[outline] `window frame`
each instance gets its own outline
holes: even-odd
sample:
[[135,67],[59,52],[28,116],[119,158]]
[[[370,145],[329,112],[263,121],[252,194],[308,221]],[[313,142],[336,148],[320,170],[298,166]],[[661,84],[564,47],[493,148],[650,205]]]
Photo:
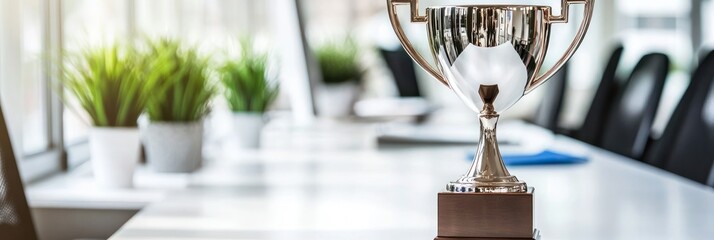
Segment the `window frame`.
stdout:
[[[58,12],[54,6],[62,0],[39,0],[40,5],[37,11],[41,11],[42,52],[52,59],[42,61],[40,74],[41,76],[40,93],[43,97],[42,111],[44,111],[46,130],[44,134],[47,140],[47,147],[41,150],[29,153],[24,152],[21,141],[12,141],[15,143],[14,150],[23,182],[32,182],[65,169],[64,158],[64,150],[62,140],[62,105],[59,95],[51,88],[57,83],[56,74],[58,70],[56,64],[59,51],[55,51],[56,41],[59,41],[53,28],[55,16]],[[2,29],[14,29],[14,31],[3,31],[3,40],[10,38],[17,41],[0,41],[0,46],[5,49],[12,48],[21,49],[14,43],[21,44],[22,36],[22,4],[18,1],[4,1],[4,5],[0,10],[4,16],[0,22]],[[21,79],[21,68],[8,68],[6,64],[3,70]],[[17,61],[21,58],[22,52],[18,54],[5,56]],[[22,101],[22,98],[10,100]],[[14,127],[23,127],[15,125]]]

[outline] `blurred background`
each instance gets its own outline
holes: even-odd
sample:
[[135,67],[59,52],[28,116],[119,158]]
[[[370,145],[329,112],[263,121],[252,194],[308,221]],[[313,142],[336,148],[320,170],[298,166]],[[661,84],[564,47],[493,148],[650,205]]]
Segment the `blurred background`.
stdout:
[[[0,80],[3,103],[16,147],[21,155],[32,155],[56,147],[54,135],[61,132],[63,144],[67,147],[86,141],[88,127],[76,113],[61,107],[56,98],[52,98],[52,65],[47,56],[112,41],[126,41],[147,36],[172,36],[199,46],[206,51],[216,51],[240,36],[251,36],[263,47],[285,58],[304,59],[293,55],[305,49],[309,50],[326,42],[352,38],[359,49],[359,67],[364,71],[359,83],[361,87],[357,98],[361,100],[398,97],[400,92],[385,56],[379,51],[396,51],[401,47],[389,25],[384,1],[308,0],[299,2],[301,22],[296,15],[276,14],[281,11],[294,12],[293,8],[279,1],[224,0],[194,1],[187,0],[127,1],[39,0],[15,1],[5,0],[0,14],[2,62]],[[701,53],[714,43],[714,18],[705,13],[714,6],[708,1],[614,1],[602,0],[597,2],[593,23],[581,48],[570,61],[564,103],[558,122],[560,127],[575,129],[581,125],[608,59],[615,45],[621,44],[626,47],[618,69],[619,76],[626,78],[640,57],[651,52],[665,53],[672,63],[654,127],[655,133],[661,132],[670,114],[687,85],[690,73]],[[318,74],[283,74],[279,80],[285,84],[273,109],[292,111],[301,121],[318,112],[319,104],[313,103],[309,89],[302,84],[320,82]],[[403,94],[423,97],[429,104],[467,115],[471,114],[451,92],[415,66],[416,83],[407,82]],[[571,17],[571,24],[555,24],[546,65],[553,62],[570,42],[582,15],[581,6],[576,6]],[[535,114],[544,89],[540,89],[505,113],[509,117],[528,119]],[[426,50],[425,28],[417,24],[405,24],[409,35],[420,50]],[[317,63],[313,55],[308,62],[300,63],[287,60],[277,65],[282,73],[293,72]],[[557,12],[560,0],[545,1],[520,1],[524,3],[552,5]],[[428,1],[422,1],[423,6],[445,3],[461,3],[474,1]],[[54,134],[49,130],[57,124],[63,125]],[[296,28],[301,31],[293,34],[285,28]]]
[[[266,52],[273,82],[280,85],[278,95],[267,110],[267,128],[289,127],[299,129],[338,122],[375,123],[403,122],[408,123],[477,124],[477,117],[451,91],[429,76],[409,59],[390,27],[385,0],[21,0],[1,0],[0,5],[0,98],[23,182],[33,183],[58,173],[70,172],[90,159],[89,138],[91,126],[85,113],[75,110],[77,103],[62,100],[59,74],[63,55],[94,46],[162,37],[176,39],[193,47],[212,60],[221,59],[224,50],[234,48],[238,39],[247,38],[253,41],[253,48]],[[622,82],[629,78],[640,58],[651,53],[663,53],[669,60],[666,77],[648,139],[653,142],[664,132],[672,114],[689,84],[692,73],[705,53],[714,47],[714,14],[714,0],[597,0],[591,27],[582,45],[559,77],[563,83],[549,82],[529,95],[504,114],[504,119],[516,119],[535,123],[560,134],[576,136],[586,120],[609,63],[618,47],[623,47],[622,57],[615,61],[616,70],[613,77]],[[230,103],[217,94],[210,103],[211,111],[205,121],[204,156],[222,150],[232,128]],[[551,66],[572,40],[582,16],[582,6],[576,5],[571,9],[570,24],[554,24],[545,66]],[[419,51],[431,61],[424,25],[407,23],[408,9],[399,9],[405,29]],[[484,3],[488,1],[421,0],[421,6],[463,3]],[[560,0],[523,0],[508,2],[552,5],[556,13],[560,8]],[[548,98],[556,98],[555,107],[548,107]],[[342,73],[329,70],[345,68]]]

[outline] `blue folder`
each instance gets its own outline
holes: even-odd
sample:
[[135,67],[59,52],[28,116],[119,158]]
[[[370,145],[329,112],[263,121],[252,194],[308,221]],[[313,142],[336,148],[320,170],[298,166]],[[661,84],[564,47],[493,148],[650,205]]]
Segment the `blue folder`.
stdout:
[[[583,163],[587,162],[587,158],[582,156],[578,156],[546,150],[539,153],[528,155],[521,155],[523,154],[514,155],[504,154],[503,157],[505,164],[510,166],[521,165],[542,165],[565,164],[576,164]],[[474,156],[473,152],[469,154],[468,160],[471,161]]]

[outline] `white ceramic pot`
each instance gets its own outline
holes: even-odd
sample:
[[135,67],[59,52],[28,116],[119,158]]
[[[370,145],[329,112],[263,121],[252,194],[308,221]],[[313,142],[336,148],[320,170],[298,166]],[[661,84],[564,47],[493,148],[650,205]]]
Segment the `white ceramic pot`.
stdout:
[[191,172],[199,168],[202,162],[203,126],[203,121],[197,121],[188,123],[172,122],[150,122],[146,127],[144,131],[144,140],[146,151],[147,163],[154,171],[161,172],[169,172],[186,173]]
[[138,128],[102,127],[95,127],[90,130],[89,143],[91,160],[96,181],[99,186],[111,188],[128,188],[133,186],[133,179],[134,171],[139,160],[139,151],[140,147],[139,132]]
[[324,84],[317,88],[316,101],[317,109],[319,115],[329,117],[338,117],[349,116],[353,111],[353,106],[359,94],[359,86],[356,81],[348,81],[348,82],[336,84]]
[[263,113],[247,112],[234,112],[233,117],[234,139],[239,148],[251,148],[255,149],[260,147],[261,133],[264,123]]

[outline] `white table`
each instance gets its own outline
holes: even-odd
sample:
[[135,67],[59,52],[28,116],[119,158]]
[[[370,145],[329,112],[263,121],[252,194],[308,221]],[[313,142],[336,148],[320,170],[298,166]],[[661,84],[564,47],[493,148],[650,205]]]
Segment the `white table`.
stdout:
[[[169,193],[165,199],[153,203],[139,212],[110,239],[117,240],[184,239],[347,239],[431,240],[436,234],[436,196],[446,183],[462,174],[471,163],[464,158],[473,147],[442,147],[424,146],[409,148],[376,148],[370,126],[338,127],[332,128],[328,126],[317,132],[311,129],[268,132],[269,146],[261,151],[244,151],[213,156],[203,169],[190,176],[188,187]],[[567,137],[556,137],[552,148],[589,155],[589,163],[577,165],[510,167],[511,172],[535,188],[535,226],[540,229],[543,240],[571,239],[714,239],[714,191],[710,188],[617,155],[590,147]]]

